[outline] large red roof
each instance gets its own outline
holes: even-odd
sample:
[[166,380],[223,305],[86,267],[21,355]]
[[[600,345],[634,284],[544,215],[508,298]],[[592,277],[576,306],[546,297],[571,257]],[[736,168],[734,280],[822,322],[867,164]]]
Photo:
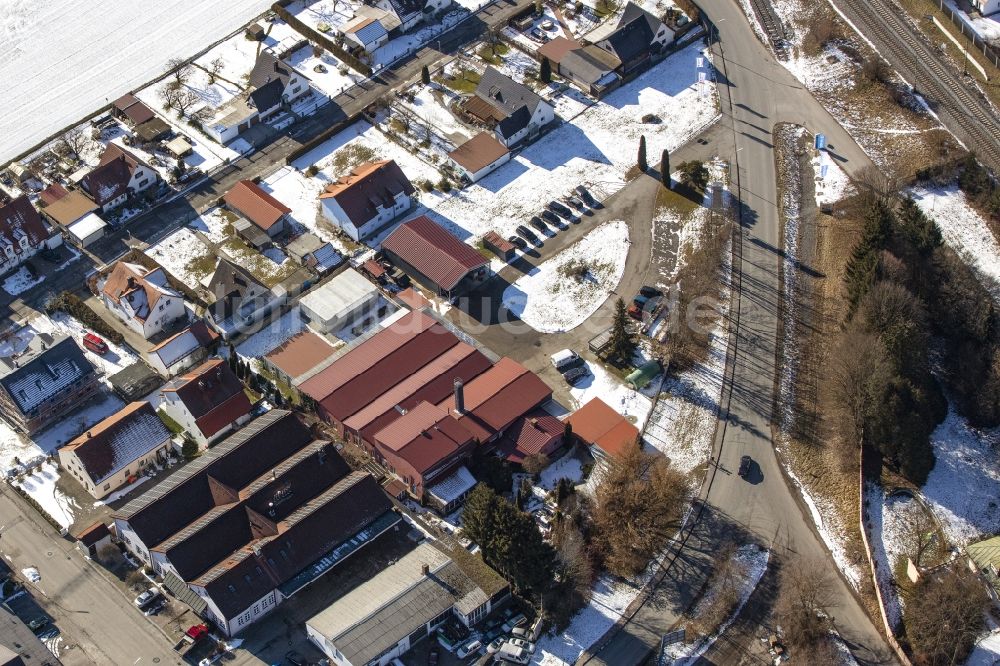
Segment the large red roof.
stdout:
[[471,271],[487,265],[488,261],[475,249],[460,240],[426,216],[422,215],[401,225],[386,238],[382,245],[383,249],[390,251],[445,290],[451,290]]
[[595,445],[608,455],[615,456],[624,451],[626,445],[638,441],[639,429],[599,398],[594,398],[568,417],[567,421],[572,426],[573,434],[590,445]]
[[272,227],[285,215],[291,212],[291,209],[276,199],[251,180],[241,180],[235,184],[223,198],[229,207],[248,219],[260,228],[266,231]]
[[408,462],[419,474],[434,467],[474,439],[473,434],[463,427],[456,418],[444,410],[429,403],[423,402],[375,435],[377,442]]

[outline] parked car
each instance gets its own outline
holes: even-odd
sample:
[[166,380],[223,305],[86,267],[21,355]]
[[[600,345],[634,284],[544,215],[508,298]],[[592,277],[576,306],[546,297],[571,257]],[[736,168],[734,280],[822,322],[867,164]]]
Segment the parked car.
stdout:
[[582,213],[586,211],[586,207],[584,203],[578,198],[574,196],[567,196],[566,199],[567,203],[574,208]]
[[540,28],[534,27],[530,32],[530,37],[536,41],[544,43],[549,41],[549,37]]
[[646,305],[649,300],[649,298],[640,294],[635,296],[632,301],[634,305],[635,305],[641,309]]
[[652,298],[662,296],[663,292],[659,289],[651,286],[642,286],[639,291],[640,295],[644,296],[648,298]]
[[547,232],[549,229],[541,219],[537,216],[533,216],[528,223],[543,233]]
[[519,249],[523,250],[527,249],[527,242],[519,236],[515,235],[508,238],[508,242],[509,242]]
[[83,336],[82,342],[84,347],[89,350],[100,355],[106,354],[109,350],[107,343],[100,337],[93,333],[89,332]]
[[527,618],[522,612],[508,619],[502,626],[503,632],[510,633],[514,628],[526,625],[527,623]]
[[568,207],[557,201],[551,201],[548,205],[549,209],[558,215],[567,219],[572,218],[572,213]]
[[642,309],[638,306],[632,303],[627,310],[627,314],[634,319],[638,321],[642,321]]
[[549,210],[545,210],[541,212],[541,217],[545,220],[554,225],[559,224],[559,218],[556,214]]
[[505,644],[507,639],[506,636],[501,635],[497,637],[491,642],[487,645],[486,649],[488,654],[493,654],[499,651],[501,647]]
[[535,245],[540,245],[540,240],[536,234],[526,227],[519,225],[516,229],[517,233],[527,240]]
[[479,653],[482,649],[482,642],[478,640],[474,640],[469,643],[459,648],[456,654],[461,660],[471,655]]
[[577,193],[586,204],[592,208],[600,207],[600,204],[583,185],[575,187]]
[[579,367],[572,368],[563,374],[564,379],[571,385],[573,385],[585,376],[589,374],[589,372],[585,366],[577,366]]
[[[511,636],[514,638],[519,638],[525,640],[529,640],[529,629],[526,627],[516,627],[511,632]],[[543,517],[540,515],[536,515],[538,521],[544,525],[548,524],[547,520],[543,521]]]
[[430,648],[428,653],[427,662],[429,666],[434,666],[439,663],[440,653],[439,648],[435,645]]
[[509,644],[509,642],[503,644],[498,652],[496,653],[497,663],[506,662],[512,662],[518,664],[528,664],[531,658],[531,654],[523,648]]
[[36,635],[41,633],[49,625],[49,619],[43,616],[39,616],[34,618],[26,623],[27,627]]
[[160,594],[159,590],[155,588],[149,588],[135,598],[134,603],[136,606],[142,608],[151,604]]
[[520,638],[509,638],[507,644],[515,647],[520,648],[530,653],[534,653],[535,649],[535,644],[528,641]]
[[544,30],[550,31],[554,29],[554,24],[552,20],[546,19],[540,23],[540,27]]
[[570,349],[563,349],[551,355],[550,359],[554,367],[561,372],[574,366],[579,365],[580,359],[579,355]]
[[41,258],[52,263],[59,263],[61,259],[59,253],[55,250],[49,247],[43,246],[38,253]]
[[744,454],[741,459],[738,473],[740,477],[746,479],[750,471],[752,462],[750,456]]

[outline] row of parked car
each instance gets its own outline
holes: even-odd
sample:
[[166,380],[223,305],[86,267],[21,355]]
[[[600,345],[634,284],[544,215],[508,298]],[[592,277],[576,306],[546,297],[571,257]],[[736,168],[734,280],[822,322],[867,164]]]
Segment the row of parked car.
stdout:
[[589,371],[587,366],[581,357],[575,352],[569,349],[564,349],[551,355],[550,359],[553,365],[560,373],[568,384],[573,385],[577,383],[584,377],[589,376]]
[[579,224],[582,215],[592,215],[594,209],[602,206],[583,185],[575,187],[572,193],[559,200],[550,201],[539,215],[534,216],[529,220],[528,224],[540,233],[542,238],[536,232],[524,225],[519,225],[516,229],[517,235],[512,236],[507,240],[522,250],[527,250],[529,243],[536,248],[542,246],[546,236],[568,228],[568,223]]
[[633,299],[627,311],[629,316],[638,321],[642,321],[642,315],[644,311],[652,312],[663,293],[660,289],[647,285],[640,288],[639,292]]
[[[494,660],[498,663],[510,662],[520,664],[528,664],[536,646],[531,640],[534,628],[529,628],[528,621],[525,615],[518,613],[502,623],[496,621],[490,622],[482,634],[473,634],[465,627],[457,622],[447,622],[438,629],[436,637],[439,645],[461,659],[478,656],[484,653],[494,656]],[[435,666],[439,661],[440,656],[437,646],[432,646],[428,654],[428,665]]]

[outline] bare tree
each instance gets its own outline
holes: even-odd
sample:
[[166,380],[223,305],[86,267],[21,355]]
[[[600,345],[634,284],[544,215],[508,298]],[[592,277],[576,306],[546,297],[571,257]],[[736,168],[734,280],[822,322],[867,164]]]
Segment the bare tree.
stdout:
[[920,505],[916,505],[912,518],[902,536],[904,553],[918,566],[922,566],[922,559],[937,539],[937,527],[929,512]]
[[79,158],[84,150],[90,145],[91,140],[81,128],[73,128],[61,136],[61,143],[65,149],[71,153],[75,157]]
[[179,58],[174,58],[167,61],[167,67],[173,78],[173,80],[170,85],[175,88],[181,88],[188,79],[190,74],[190,65],[186,62]]
[[221,57],[215,58],[217,59],[212,60],[207,69],[209,84],[214,84],[219,75],[225,66],[225,60]]
[[826,563],[808,560],[804,558],[798,557],[783,565],[780,581],[781,588],[776,605],[776,613],[780,620],[789,644],[804,650],[811,650],[821,643],[828,635],[827,616],[835,601],[833,582]]
[[177,111],[179,117],[184,117],[191,108],[200,101],[200,97],[192,91],[180,89],[166,89],[163,96],[166,106]]
[[852,325],[843,334],[833,353],[831,364],[831,386],[833,398],[843,414],[847,427],[851,432],[853,443],[860,443],[868,399],[868,386],[872,377],[883,368],[886,362],[884,349],[875,336],[864,331],[858,325]]
[[522,463],[522,467],[525,472],[532,475],[536,475],[538,474],[549,465],[549,457],[543,453],[527,455]]
[[985,613],[991,602],[981,581],[964,566],[959,564],[952,570],[937,576],[925,577],[906,602],[906,631],[917,662],[931,666],[950,666],[964,662],[979,635],[985,627]]

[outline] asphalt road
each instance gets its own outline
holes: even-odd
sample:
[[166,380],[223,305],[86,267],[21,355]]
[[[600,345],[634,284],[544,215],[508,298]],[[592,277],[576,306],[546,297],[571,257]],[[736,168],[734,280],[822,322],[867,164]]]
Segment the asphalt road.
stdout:
[[[714,449],[715,468],[711,470],[701,521],[740,527],[758,542],[771,548],[777,564],[792,555],[834,572],[836,567],[794,488],[785,476],[773,448],[772,427],[776,372],[776,348],[780,297],[781,233],[776,204],[778,200],[772,134],[775,123],[792,122],[827,135],[833,157],[851,174],[871,163],[850,137],[754,36],[740,7],[732,0],[702,0],[702,8],[715,23],[722,42],[715,45],[715,62],[722,71],[719,87],[723,111],[733,133],[738,171],[732,184],[742,200],[742,261],[731,311],[736,333],[730,340],[730,359]],[[585,655],[580,662],[620,665],[642,663],[657,646],[659,637],[679,621],[686,595],[660,591],[592,657]],[[889,648],[844,579],[834,577],[835,606],[830,611],[837,627],[860,663],[893,663]],[[691,580],[707,576],[704,566],[689,566],[697,554],[717,552],[721,530],[698,525],[681,548],[676,548],[676,564],[660,587],[675,590],[691,586]],[[755,461],[749,482],[735,474],[743,454]]]
[[53,619],[63,638],[58,657],[67,666],[102,664],[181,664],[168,641],[115,585],[105,579],[93,564],[87,561],[70,540],[60,538],[46,521],[5,483],[0,483],[0,553],[16,573],[29,566],[39,570],[41,581],[26,585],[37,602]]

